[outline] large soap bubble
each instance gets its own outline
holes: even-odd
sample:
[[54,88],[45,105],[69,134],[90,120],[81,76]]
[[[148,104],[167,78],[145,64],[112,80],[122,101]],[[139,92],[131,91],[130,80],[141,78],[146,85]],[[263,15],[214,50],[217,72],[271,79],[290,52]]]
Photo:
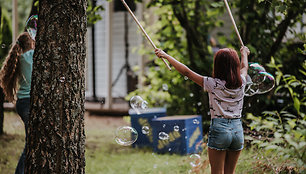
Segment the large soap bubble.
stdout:
[[116,131],[115,140],[119,145],[128,146],[132,144],[136,141],[138,137],[138,133],[133,127],[127,126],[121,126],[123,127],[119,127]]
[[143,97],[137,96],[133,96],[130,100],[130,106],[135,110],[137,114],[141,114],[141,111],[147,109],[148,102],[143,99],[141,98]]
[[271,88],[272,90],[275,84],[275,80],[274,76],[267,72],[260,72],[260,75],[263,76],[263,80],[264,79],[258,86],[258,92],[256,93],[261,94],[262,94],[267,92],[271,90]]
[[189,156],[189,161],[191,162],[189,162],[192,167],[196,167],[200,165],[201,163],[201,159],[200,155],[197,154],[193,154]]
[[29,18],[26,23],[26,29],[27,31],[30,35],[33,40],[35,40],[36,35],[37,31],[38,17],[38,15],[33,15],[30,17]]
[[248,74],[246,78],[247,84],[246,82],[245,92],[245,96],[252,96],[256,94],[262,94],[272,90],[275,84],[275,80],[273,76],[269,73],[265,71],[264,67],[262,66],[258,63],[255,63],[251,62],[253,63],[249,63]]
[[262,82],[263,81],[263,77],[260,74],[260,72],[264,72],[266,71],[265,68],[258,63],[249,63],[248,74],[251,78],[253,83],[256,84],[258,84]]

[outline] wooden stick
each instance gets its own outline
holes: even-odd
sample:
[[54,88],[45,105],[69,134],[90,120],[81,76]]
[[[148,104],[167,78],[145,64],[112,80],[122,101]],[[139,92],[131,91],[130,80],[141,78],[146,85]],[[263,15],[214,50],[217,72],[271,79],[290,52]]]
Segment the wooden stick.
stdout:
[[234,19],[229,6],[227,0],[224,0],[224,2],[226,6],[228,12],[232,22],[235,29],[235,31],[242,46],[244,46],[244,45],[238,30]]
[[[123,4],[129,12],[133,18],[134,20],[137,24],[141,30],[148,40],[154,49],[156,49],[157,48],[153,42],[144,29],[140,23],[137,19],[136,17],[130,9],[129,7],[124,0],[121,0]],[[171,68],[166,61],[162,58],[163,61],[169,70],[171,71]]]

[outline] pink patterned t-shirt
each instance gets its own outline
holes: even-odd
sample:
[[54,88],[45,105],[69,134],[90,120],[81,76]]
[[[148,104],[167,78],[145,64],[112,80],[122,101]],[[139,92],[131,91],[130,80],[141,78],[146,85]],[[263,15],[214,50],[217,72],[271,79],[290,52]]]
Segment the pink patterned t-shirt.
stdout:
[[208,92],[209,98],[209,103],[210,109],[211,119],[216,118],[240,118],[241,116],[243,105],[244,91],[246,83],[246,81],[245,77],[241,76],[242,80],[242,86],[236,89],[229,89],[225,87],[225,81],[217,78],[215,78],[204,76],[203,83],[203,85],[204,91]]

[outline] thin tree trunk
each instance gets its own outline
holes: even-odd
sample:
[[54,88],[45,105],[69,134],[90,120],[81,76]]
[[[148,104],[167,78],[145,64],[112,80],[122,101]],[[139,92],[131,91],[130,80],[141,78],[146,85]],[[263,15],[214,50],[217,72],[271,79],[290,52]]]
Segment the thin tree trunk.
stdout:
[[25,172],[29,174],[46,173],[51,174],[70,173],[85,173],[85,143],[84,120],[85,80],[84,74],[86,51],[85,43],[86,27],[86,14],[87,0],[57,0],[59,1],[39,0],[38,33],[36,37],[36,47],[34,55],[31,90],[31,105],[27,143],[27,152]]

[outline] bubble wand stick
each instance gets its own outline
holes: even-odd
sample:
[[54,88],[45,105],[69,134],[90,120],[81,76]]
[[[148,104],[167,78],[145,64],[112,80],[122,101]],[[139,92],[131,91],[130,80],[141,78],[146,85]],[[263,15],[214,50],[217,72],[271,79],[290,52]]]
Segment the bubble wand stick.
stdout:
[[225,4],[230,17],[236,33],[240,42],[243,47],[244,45],[238,30],[234,19],[229,6],[227,0],[224,0],[224,2]]
[[[144,29],[140,23],[137,19],[136,17],[130,9],[129,7],[124,0],[121,0],[123,4],[129,12],[130,13],[134,20],[141,30],[146,37],[153,47],[155,49],[157,48],[153,42]],[[171,68],[166,61],[162,58],[163,61],[169,70],[171,71]]]

